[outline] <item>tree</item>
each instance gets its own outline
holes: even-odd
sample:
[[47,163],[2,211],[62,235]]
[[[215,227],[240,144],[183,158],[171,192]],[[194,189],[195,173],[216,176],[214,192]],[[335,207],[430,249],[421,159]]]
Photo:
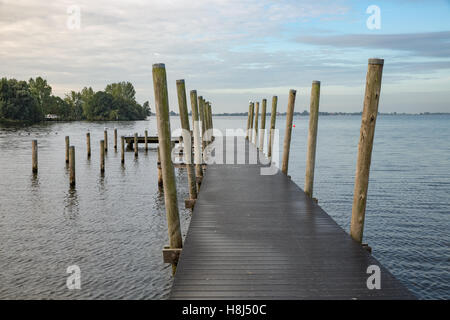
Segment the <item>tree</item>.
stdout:
[[27,82],[23,81],[18,81],[14,79],[10,79],[2,78],[0,82],[0,117],[6,119],[35,122],[42,119],[42,114],[38,108],[38,104],[35,98],[31,93]]
[[51,86],[47,82],[47,81],[40,77],[35,78],[37,79],[30,78],[28,83],[30,92],[35,97],[39,109],[42,114],[46,114],[50,112],[48,112],[48,108],[50,101],[52,90]]

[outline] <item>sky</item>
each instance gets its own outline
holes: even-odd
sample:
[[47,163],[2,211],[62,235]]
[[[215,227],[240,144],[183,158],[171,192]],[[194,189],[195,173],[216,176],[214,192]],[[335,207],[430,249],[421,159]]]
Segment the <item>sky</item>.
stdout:
[[[248,100],[258,101],[278,95],[278,111],[286,111],[289,89],[297,89],[295,111],[309,110],[309,100],[312,80],[321,80],[320,110],[331,112],[362,112],[368,58],[385,58],[379,112],[450,112],[450,1],[428,0],[355,1],[251,0],[192,0],[188,1],[172,0],[157,1],[141,0],[74,0],[70,1],[0,0],[0,76],[25,80],[38,76],[45,77],[53,89],[53,93],[62,97],[70,91],[90,86],[95,90],[103,90],[108,83],[126,81],[134,83],[139,103],[148,100],[154,112],[154,100],[152,78],[152,63],[165,63],[168,78],[170,110],[178,111],[175,83],[177,79],[185,79],[188,91],[194,89],[212,103],[214,113],[248,111]],[[377,10],[366,12],[370,6]]]

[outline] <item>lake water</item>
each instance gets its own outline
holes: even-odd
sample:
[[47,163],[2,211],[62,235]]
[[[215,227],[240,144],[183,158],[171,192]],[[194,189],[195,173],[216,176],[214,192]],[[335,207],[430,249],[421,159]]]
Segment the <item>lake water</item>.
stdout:
[[[98,299],[165,299],[171,287],[171,268],[163,263],[161,250],[168,242],[163,196],[157,186],[156,150],[153,144],[147,153],[141,148],[137,160],[132,152],[127,152],[124,167],[120,161],[120,152],[115,152],[113,146],[113,127],[118,128],[119,136],[149,130],[149,135],[156,135],[156,125],[154,116],[147,121],[125,122],[53,122],[26,127],[0,127],[0,299],[70,299],[75,298]],[[421,299],[450,299],[450,116],[442,116],[379,116],[376,129],[367,206],[364,239],[373,249],[373,255]],[[314,192],[321,205],[348,233],[350,222],[357,148],[361,116],[324,116],[319,118],[319,127]],[[288,174],[303,188],[306,156],[307,117],[295,117]],[[187,179],[184,169],[175,169],[183,235],[189,227],[190,211],[184,209],[184,198],[188,198]],[[76,149],[76,188],[71,190],[65,159],[65,135],[69,136]],[[102,178],[99,168],[99,140],[103,139],[104,126],[109,128],[109,148],[106,158],[106,172]],[[214,117],[214,127],[220,129],[246,127],[246,117]],[[81,270],[81,290],[68,290],[66,286],[66,268],[77,264]],[[31,139],[39,139],[39,174],[35,177],[31,172]],[[92,156],[89,161],[86,156],[86,130],[91,132]],[[278,117],[277,122],[282,142],[285,123],[285,117]],[[178,117],[172,117],[172,128],[179,127]]]

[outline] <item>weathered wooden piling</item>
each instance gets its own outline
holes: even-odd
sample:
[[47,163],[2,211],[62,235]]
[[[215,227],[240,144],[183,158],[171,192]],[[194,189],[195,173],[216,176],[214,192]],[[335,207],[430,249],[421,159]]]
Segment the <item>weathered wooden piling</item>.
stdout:
[[69,155],[70,141],[69,136],[65,136],[65,162],[68,163],[69,163]]
[[76,182],[75,173],[75,148],[74,146],[70,146],[69,153],[69,179],[70,185],[71,187],[75,186]]
[[116,152],[117,150],[117,128],[114,128],[114,148]]
[[283,149],[282,168],[282,172],[287,175],[289,158],[290,146],[292,130],[293,117],[294,111],[296,92],[296,90],[290,89],[289,95],[288,106],[286,116],[286,125]]
[[310,109],[309,120],[309,127],[307,145],[306,171],[305,176],[305,180],[304,191],[308,196],[313,197],[313,193],[314,175],[315,167],[316,147],[318,124],[319,107],[320,89],[320,81],[313,81],[311,91]]
[[163,187],[163,177],[161,168],[161,164],[160,149],[158,145],[157,152],[157,170],[158,182],[158,186],[161,190]]
[[352,217],[351,221],[350,234],[353,239],[360,243],[362,243],[368,186],[372,151],[380,94],[381,89],[382,73],[384,63],[384,59],[371,58],[368,62],[368,69],[366,78],[366,82],[364,103],[358,148],[358,152],[354,191],[354,195],[352,209]]
[[257,149],[258,147],[258,141],[259,127],[258,129],[259,121],[259,102],[256,102],[255,112],[254,129],[254,140],[253,142],[256,147]]
[[191,90],[190,93],[191,106],[193,123],[194,145],[194,155],[195,169],[197,184],[197,188],[201,184],[201,180],[203,176],[202,165],[202,156],[201,143],[199,123],[199,116],[198,103],[197,94],[196,90]]
[[189,199],[185,200],[185,207],[193,208],[197,194],[196,180],[193,162],[192,159],[192,138],[190,133],[190,129],[188,113],[187,104],[185,81],[183,80],[177,80],[176,82],[181,126],[183,130],[182,135],[183,139],[184,153],[184,158],[186,165],[188,178],[189,192]]
[[36,174],[38,171],[38,147],[37,140],[32,140],[32,172]]
[[214,138],[213,133],[213,126],[212,111],[212,107],[210,102],[208,109],[209,118],[209,122],[210,136],[211,142],[212,142]]
[[86,135],[87,152],[87,158],[89,159],[91,156],[91,145],[90,132],[87,132]]
[[250,122],[249,139],[250,144],[252,141],[253,136],[254,120],[253,122],[254,116],[254,101],[253,103],[252,101],[250,110],[251,112],[250,118]]
[[121,136],[121,163],[124,164],[125,162],[125,137],[123,136]]
[[134,135],[134,151],[135,157],[138,157],[138,135],[136,132]]
[[267,100],[265,99],[262,100],[261,120],[260,130],[259,145],[260,152],[263,152],[264,146],[265,130],[266,118],[266,114]]
[[107,130],[105,127],[104,134],[104,149],[106,153],[108,150],[108,135]]
[[275,126],[276,122],[277,104],[277,96],[273,96],[272,101],[271,117],[270,128],[269,138],[268,151],[267,155],[269,160],[271,161],[272,157],[272,153],[274,140]]
[[[179,251],[182,247],[182,237],[181,233],[177,197],[176,182],[173,164],[171,158],[171,135],[169,113],[169,107],[165,64],[154,64],[152,68],[157,122],[162,174],[164,185],[164,193],[166,213],[167,218],[170,249]],[[176,271],[177,260],[171,261],[173,273]]]
[[202,150],[204,151],[206,147],[205,130],[204,108],[204,101],[202,96],[199,96],[198,99],[199,115],[201,123],[201,130]]
[[251,101],[249,104],[249,108],[247,122],[247,127],[245,139],[248,140],[249,138],[250,124],[251,110],[252,104]]
[[148,130],[145,130],[144,135],[145,151],[148,151]]
[[104,140],[101,140],[100,143],[100,172],[103,173],[105,172],[105,145]]

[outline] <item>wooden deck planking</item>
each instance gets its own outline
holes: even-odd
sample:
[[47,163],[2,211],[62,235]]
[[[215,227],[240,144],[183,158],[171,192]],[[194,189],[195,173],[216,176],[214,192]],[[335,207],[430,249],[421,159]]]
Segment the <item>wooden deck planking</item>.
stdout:
[[[264,176],[260,174],[261,164],[240,164],[236,165],[212,165],[208,166],[195,207],[171,291],[170,299],[411,299],[415,298],[392,274],[355,241],[323,210],[316,204],[294,183],[282,173]],[[368,290],[366,283],[369,276],[366,272],[368,265],[378,265],[381,270],[381,290]]]

